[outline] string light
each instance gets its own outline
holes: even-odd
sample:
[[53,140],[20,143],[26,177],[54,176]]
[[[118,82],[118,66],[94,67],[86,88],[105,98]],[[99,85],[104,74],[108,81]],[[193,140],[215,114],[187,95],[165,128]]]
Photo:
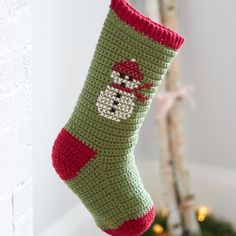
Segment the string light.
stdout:
[[154,224],[153,228],[153,232],[158,235],[162,234],[164,232],[164,228],[160,225],[158,224]]
[[[234,228],[231,223],[223,220],[217,219],[209,208],[203,205],[196,209],[196,219],[200,222],[200,226],[201,230],[204,235],[206,234],[217,235],[218,232],[222,232],[222,235],[236,235],[236,232]],[[168,229],[164,229],[168,224],[168,217],[170,214],[166,208],[162,208],[156,216],[156,220],[154,225],[150,229],[142,235],[149,236],[170,236]]]
[[161,208],[160,215],[165,218],[168,216],[169,212],[167,208],[163,208],[162,210]]
[[208,207],[202,206],[197,210],[197,218],[199,222],[201,222],[205,221],[206,218],[209,214],[209,210],[206,208]]

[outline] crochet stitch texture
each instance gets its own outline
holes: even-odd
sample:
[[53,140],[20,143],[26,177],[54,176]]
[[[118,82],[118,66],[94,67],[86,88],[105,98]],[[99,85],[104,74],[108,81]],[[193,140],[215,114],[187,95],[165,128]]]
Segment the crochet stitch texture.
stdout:
[[124,0],[112,0],[109,12],[104,24],[85,83],[74,110],[69,120],[56,139],[53,147],[52,156],[53,165],[57,173],[82,201],[93,216],[98,226],[106,233],[115,236],[139,236],[149,228],[154,218],[155,210],[152,199],[143,186],[135,162],[133,151],[138,137],[138,133],[149,108],[152,100],[177,51],[183,43],[183,38],[169,29],[152,21],[135,10]]

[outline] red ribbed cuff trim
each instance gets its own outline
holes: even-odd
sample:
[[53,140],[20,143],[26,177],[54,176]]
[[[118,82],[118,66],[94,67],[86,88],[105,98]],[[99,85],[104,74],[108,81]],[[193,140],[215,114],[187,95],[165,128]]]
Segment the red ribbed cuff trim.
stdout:
[[170,48],[175,50],[179,49],[182,45],[184,41],[184,38],[175,32],[158,23],[143,15],[126,2],[126,0],[111,0],[111,4],[110,6],[112,10],[116,13],[119,18],[139,32],[147,36],[157,42]]

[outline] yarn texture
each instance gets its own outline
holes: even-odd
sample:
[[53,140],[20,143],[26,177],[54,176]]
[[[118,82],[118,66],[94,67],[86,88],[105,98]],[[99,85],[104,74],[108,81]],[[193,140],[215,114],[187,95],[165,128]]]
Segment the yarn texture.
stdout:
[[108,234],[116,236],[139,236],[149,228],[155,216],[155,208],[152,200],[142,183],[135,162],[133,153],[138,137],[139,130],[149,109],[152,100],[174,57],[183,43],[183,38],[176,33],[158,24],[136,11],[124,0],[112,0],[108,14],[104,24],[84,86],[80,94],[74,110],[69,120],[59,134],[54,143],[52,154],[53,165],[58,175],[73,191],[81,200],[93,216],[98,226]]

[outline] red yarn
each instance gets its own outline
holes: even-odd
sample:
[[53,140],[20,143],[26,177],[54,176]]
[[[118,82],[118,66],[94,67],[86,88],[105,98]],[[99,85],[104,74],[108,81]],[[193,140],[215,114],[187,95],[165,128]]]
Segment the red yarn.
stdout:
[[137,98],[139,102],[143,103],[150,98],[148,97],[150,96],[146,96],[140,93],[139,91],[141,91],[143,89],[150,89],[154,86],[153,85],[152,83],[146,83],[142,85],[141,85],[136,89],[135,90],[134,94]]
[[178,34],[162,25],[159,24],[155,22],[149,18],[143,15],[131,6],[124,0],[112,0],[110,6],[115,13],[116,13],[118,17],[136,30],[145,35],[149,37],[157,42],[175,50],[179,49],[182,45],[184,41],[184,38]]
[[115,229],[108,230],[104,230],[104,232],[113,236],[139,236],[148,230],[154,219],[155,215],[155,209],[153,206],[150,211],[145,215],[137,219],[127,221],[122,224],[119,228]]
[[64,129],[62,129],[54,143],[52,154],[52,159],[53,165],[55,169],[58,174],[63,180],[67,181],[75,177],[76,177],[79,172],[91,159],[95,158],[96,154],[97,153],[79,140],[73,136],[67,131]]
[[139,65],[134,59],[132,60],[128,60],[122,61],[120,62],[115,64],[111,69],[117,72],[122,73],[128,76],[134,78],[132,79],[139,80],[137,81],[143,80],[144,77],[140,70]]
[[139,88],[131,89],[125,88],[122,86],[118,84],[113,83],[112,85],[111,83],[111,86],[117,89],[124,91],[128,93],[130,93],[134,94],[139,102],[143,103],[150,98],[148,97],[150,96],[146,96],[140,93],[141,90],[144,89],[149,89],[154,86],[153,85],[149,83],[145,83],[145,84],[138,87]]

